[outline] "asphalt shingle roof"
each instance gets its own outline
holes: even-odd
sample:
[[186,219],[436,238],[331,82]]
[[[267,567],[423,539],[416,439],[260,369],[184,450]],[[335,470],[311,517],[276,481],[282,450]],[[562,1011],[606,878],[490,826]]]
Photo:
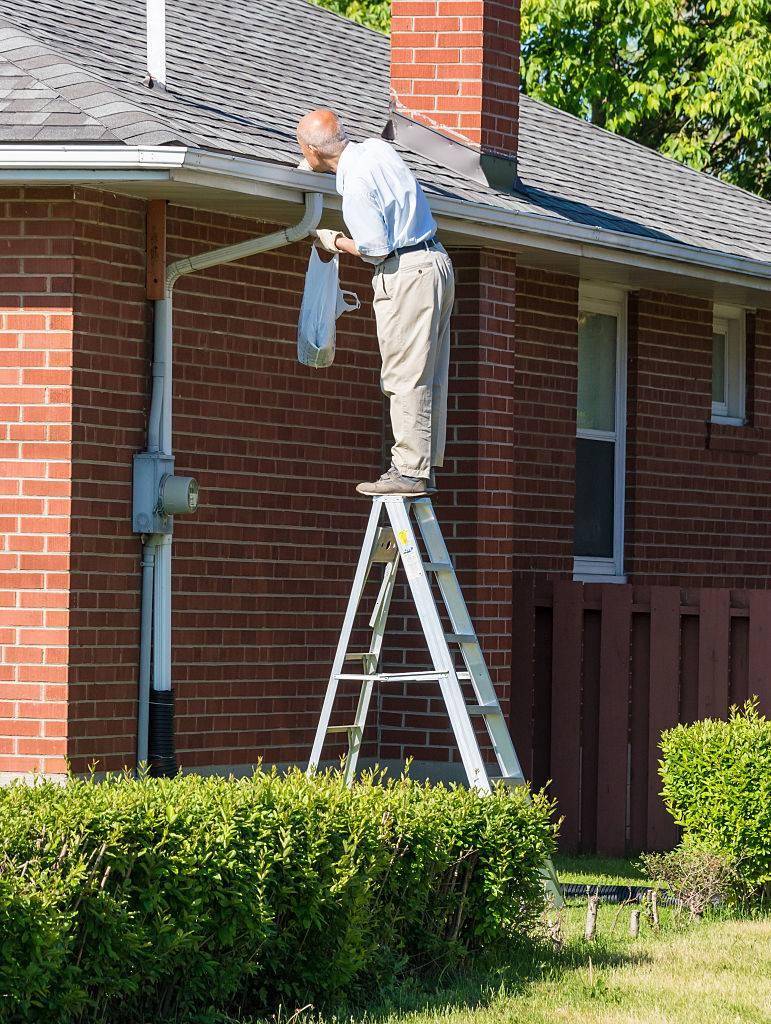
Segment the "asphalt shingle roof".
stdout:
[[[177,144],[219,150],[295,166],[298,159],[294,130],[298,117],[316,105],[332,106],[342,115],[354,139],[380,133],[388,116],[388,39],[301,0],[166,0],[168,93],[146,87],[144,0],[0,0],[0,143],[67,141],[154,145]],[[518,167],[522,188],[514,194],[504,194],[469,181],[417,154],[404,153],[428,192],[517,212],[527,211],[554,221],[581,224],[771,262],[771,204],[523,95]]]

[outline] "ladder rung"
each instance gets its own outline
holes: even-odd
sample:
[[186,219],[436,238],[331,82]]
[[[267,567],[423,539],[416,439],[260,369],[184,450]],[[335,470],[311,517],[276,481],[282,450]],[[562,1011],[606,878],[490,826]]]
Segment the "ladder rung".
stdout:
[[472,716],[486,716],[490,715],[501,714],[501,707],[497,704],[488,704],[484,705],[467,705],[467,713]]
[[467,681],[471,679],[471,673],[467,671],[460,671],[456,672],[456,676],[459,681]]
[[349,673],[343,673],[335,677],[339,680],[356,681],[382,681],[384,682],[393,681],[425,680],[436,679],[450,674],[448,670],[440,671],[432,670],[430,671],[419,671],[392,673],[386,672],[369,674]]
[[453,567],[451,563],[437,562],[423,562],[423,567],[426,571],[433,572],[440,572],[453,571]]
[[372,656],[372,652],[366,652],[346,653],[344,660],[347,661],[354,661],[363,659],[363,658]]
[[447,633],[445,636],[445,640],[449,643],[453,642],[461,644],[468,643],[477,643],[478,641],[475,634],[463,634]]
[[352,730],[361,731],[361,728],[354,723],[349,725],[337,725],[328,727],[327,732],[330,733],[346,733]]
[[526,785],[526,781],[523,776],[519,775],[517,776],[490,776],[489,779],[490,783],[494,785],[499,782],[503,782],[506,786],[514,788],[515,787]]

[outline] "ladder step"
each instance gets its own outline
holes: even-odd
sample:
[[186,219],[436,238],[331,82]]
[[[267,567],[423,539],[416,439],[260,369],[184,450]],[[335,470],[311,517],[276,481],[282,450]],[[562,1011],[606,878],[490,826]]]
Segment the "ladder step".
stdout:
[[336,733],[346,733],[352,730],[361,731],[361,728],[354,723],[349,725],[340,725],[328,727],[327,731],[329,734]]
[[500,706],[497,704],[488,704],[484,705],[467,705],[467,713],[472,716],[486,716],[502,714]]
[[519,775],[513,776],[490,776],[489,779],[490,783],[494,785],[499,782],[501,782],[509,788],[514,788],[526,785],[526,781],[523,776]]
[[345,661],[356,661],[371,656],[371,652],[363,652],[347,653],[344,658]]
[[428,572],[444,572],[453,571],[453,567],[451,563],[439,562],[423,562],[423,568]]
[[336,678],[340,681],[379,681],[383,682],[438,679],[449,674],[449,670],[439,671],[435,670],[427,671],[396,672],[392,673],[386,672],[368,674],[350,673],[341,673]]
[[445,636],[445,640],[449,643],[469,644],[478,642],[477,638],[475,634],[463,634],[447,633]]

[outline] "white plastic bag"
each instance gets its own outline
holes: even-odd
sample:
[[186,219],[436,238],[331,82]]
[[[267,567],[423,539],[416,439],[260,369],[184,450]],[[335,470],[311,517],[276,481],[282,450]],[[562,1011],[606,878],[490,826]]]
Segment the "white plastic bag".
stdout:
[[298,326],[297,352],[299,361],[305,365],[315,367],[327,367],[333,362],[335,353],[336,321],[342,313],[360,308],[360,301],[355,293],[341,290],[339,286],[339,256],[333,256],[327,261],[322,261],[314,244],[307,270]]

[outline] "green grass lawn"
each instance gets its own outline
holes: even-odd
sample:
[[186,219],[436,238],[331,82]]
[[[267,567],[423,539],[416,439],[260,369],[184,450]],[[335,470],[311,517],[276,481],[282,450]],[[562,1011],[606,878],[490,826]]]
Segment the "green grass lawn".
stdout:
[[562,856],[555,859],[555,867],[561,881],[600,885],[610,884],[627,885],[644,885],[651,884],[638,861],[588,856],[576,856],[572,857]]
[[[661,908],[661,931],[657,934],[645,920],[638,940],[628,936],[630,908],[602,904],[598,918],[598,940],[589,944],[582,939],[586,905],[573,903],[562,914],[564,945],[559,953],[545,943],[539,950],[516,954],[509,965],[472,977],[445,978],[441,987],[430,991],[405,984],[382,1005],[325,1018],[326,1024],[480,1024],[771,1024],[771,917],[735,919],[722,915],[694,923],[680,912]],[[564,881],[630,884],[645,883],[645,878],[634,862],[579,858],[561,858],[556,866]],[[301,1012],[293,1024],[304,1024],[314,1018]],[[287,1024],[291,1014],[281,1014],[281,1024]]]

